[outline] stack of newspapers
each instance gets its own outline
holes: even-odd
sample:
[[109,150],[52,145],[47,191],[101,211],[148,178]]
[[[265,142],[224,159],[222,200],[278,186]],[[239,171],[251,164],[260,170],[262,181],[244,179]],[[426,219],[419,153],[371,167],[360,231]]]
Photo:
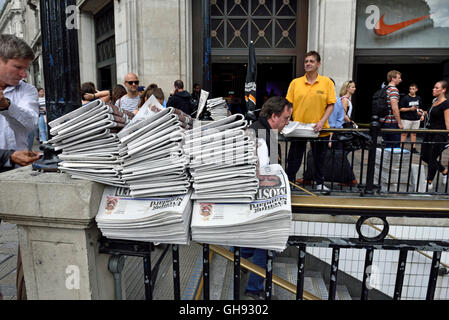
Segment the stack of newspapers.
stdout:
[[104,236],[108,238],[152,242],[156,242],[176,244],[189,244],[190,240],[190,235],[189,228],[191,219],[192,207],[192,202],[190,199],[191,192],[184,195],[165,197],[139,199],[135,199],[129,196],[127,189],[119,188],[106,187],[104,191],[102,199],[96,219],[99,228]]
[[192,240],[204,243],[228,246],[248,247],[279,251],[283,251],[286,247],[291,230],[291,219],[292,221],[290,190],[287,176],[280,165],[276,164],[261,168],[258,176],[260,185],[256,199],[250,203],[215,203],[197,200],[194,204],[191,224]]
[[288,125],[283,128],[282,134],[286,137],[306,137],[315,138],[319,136],[319,132],[315,132],[314,129],[315,124],[313,123],[303,123],[294,121],[290,121]]
[[72,178],[91,180],[108,185],[119,186],[124,186],[125,184],[121,177],[121,161],[118,148],[119,144],[117,133],[128,124],[133,114],[123,110],[115,106],[106,104],[100,100],[96,100],[49,123],[50,131],[53,138],[48,142],[52,144],[56,151],[63,150],[59,157],[62,161],[59,165],[60,171],[70,174]]
[[188,174],[188,166],[189,160],[183,150],[182,145],[185,129],[191,129],[192,119],[177,109],[158,107],[145,117],[122,130],[118,135],[120,142],[119,153],[123,161],[122,178],[130,188],[130,195],[137,198],[187,194],[190,187],[190,178]]
[[256,174],[257,155],[255,139],[247,129],[247,123],[240,113],[221,120],[215,121],[188,131],[185,138],[184,151],[189,156],[190,164],[190,173],[192,177],[194,193],[192,198],[203,201],[226,202],[250,202],[254,200],[258,187],[258,180]]
[[206,109],[210,112],[212,119],[216,120],[220,120],[227,117],[228,116],[227,105],[225,100],[221,97],[219,98],[211,99],[207,100]]

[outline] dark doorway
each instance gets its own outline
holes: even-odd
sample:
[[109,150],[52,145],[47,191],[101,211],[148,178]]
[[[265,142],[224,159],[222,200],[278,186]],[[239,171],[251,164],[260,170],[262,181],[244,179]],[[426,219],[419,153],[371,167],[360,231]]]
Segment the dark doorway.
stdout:
[[[384,63],[380,64],[356,64],[355,77],[357,90],[353,98],[354,109],[353,114],[354,120],[359,123],[369,123],[371,116],[371,100],[372,96],[381,86],[382,82],[385,82],[387,74],[390,70],[399,70],[402,74],[402,83],[398,86],[401,96],[408,95],[409,84],[416,83],[418,87],[417,95],[421,96],[425,108],[429,108],[433,100],[432,89],[435,83],[443,78],[443,67],[441,63],[415,64],[389,64]],[[336,88],[338,93],[340,88]]]
[[[232,104],[231,109],[232,113],[246,112],[245,95],[244,91],[247,68],[247,63],[212,63],[212,98],[223,97],[227,100],[229,104]],[[285,97],[290,83],[294,77],[295,71],[295,67],[293,63],[258,63],[257,68],[257,109],[261,109],[263,104],[268,97],[275,95]]]
[[116,45],[115,41],[114,6],[112,2],[94,16],[95,29],[96,47],[97,82],[98,90],[104,90],[111,89],[116,83],[116,53],[115,51]]

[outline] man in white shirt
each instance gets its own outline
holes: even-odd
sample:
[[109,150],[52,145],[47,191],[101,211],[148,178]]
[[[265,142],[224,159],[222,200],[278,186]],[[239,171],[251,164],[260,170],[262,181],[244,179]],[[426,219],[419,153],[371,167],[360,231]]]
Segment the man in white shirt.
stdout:
[[38,94],[35,87],[26,83],[22,79],[26,78],[26,72],[34,58],[34,54],[32,50],[23,40],[12,35],[1,34],[0,37],[0,149],[11,150],[27,150],[27,139],[28,135],[37,125],[39,113]]
[[116,105],[124,110],[131,112],[137,109],[140,101],[140,97],[138,93],[139,81],[137,75],[133,73],[130,73],[125,76],[124,84],[127,90],[127,94],[121,98],[117,100]]

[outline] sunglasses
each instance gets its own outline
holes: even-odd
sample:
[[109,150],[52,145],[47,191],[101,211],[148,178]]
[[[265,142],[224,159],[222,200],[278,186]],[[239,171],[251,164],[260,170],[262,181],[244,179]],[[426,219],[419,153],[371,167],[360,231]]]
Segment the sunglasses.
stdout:
[[136,84],[134,85],[139,85],[139,81],[128,81],[126,82],[130,85]]

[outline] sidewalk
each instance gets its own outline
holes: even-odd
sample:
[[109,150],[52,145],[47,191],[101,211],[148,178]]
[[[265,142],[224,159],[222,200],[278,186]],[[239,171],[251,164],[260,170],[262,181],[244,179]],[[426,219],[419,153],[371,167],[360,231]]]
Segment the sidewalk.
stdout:
[[2,221],[0,225],[0,296],[1,296],[0,300],[16,300],[16,268],[17,262],[18,240],[17,226]]

